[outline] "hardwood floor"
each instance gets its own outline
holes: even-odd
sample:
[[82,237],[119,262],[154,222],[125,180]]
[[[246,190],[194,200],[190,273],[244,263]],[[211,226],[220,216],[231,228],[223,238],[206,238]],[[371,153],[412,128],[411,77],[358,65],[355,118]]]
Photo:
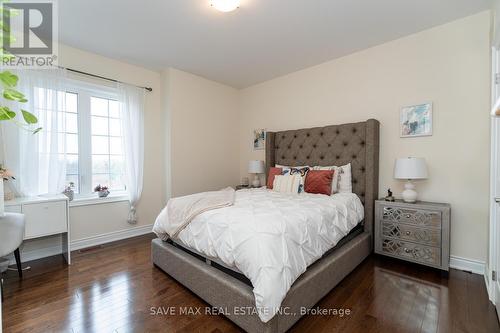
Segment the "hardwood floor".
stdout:
[[[4,332],[239,332],[240,329],[222,316],[157,314],[163,311],[189,306],[204,307],[205,303],[150,263],[150,241],[153,236],[143,236],[115,243],[81,253],[73,253],[73,266],[67,267],[60,256],[30,262],[31,270],[26,271],[22,280],[17,277],[17,272],[9,271],[5,276],[5,297],[3,307]],[[447,279],[438,271],[386,258],[372,256],[365,261],[317,305],[324,309],[348,309],[352,312],[347,316],[309,316],[302,319],[292,328],[292,332],[434,332],[500,332],[494,307],[488,302],[483,276],[452,270]],[[151,315],[152,306],[156,315]]]

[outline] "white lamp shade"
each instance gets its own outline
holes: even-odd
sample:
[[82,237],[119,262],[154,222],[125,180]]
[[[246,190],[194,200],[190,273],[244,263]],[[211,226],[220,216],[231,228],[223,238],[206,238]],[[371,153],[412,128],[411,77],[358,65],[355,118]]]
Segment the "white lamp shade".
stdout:
[[265,166],[264,161],[256,160],[252,160],[254,161],[249,161],[248,170],[249,173],[254,174],[261,174],[265,172]]
[[398,158],[395,163],[394,170],[394,178],[399,179],[411,180],[416,179],[427,179],[428,175],[425,159],[421,158],[408,157],[406,158]]

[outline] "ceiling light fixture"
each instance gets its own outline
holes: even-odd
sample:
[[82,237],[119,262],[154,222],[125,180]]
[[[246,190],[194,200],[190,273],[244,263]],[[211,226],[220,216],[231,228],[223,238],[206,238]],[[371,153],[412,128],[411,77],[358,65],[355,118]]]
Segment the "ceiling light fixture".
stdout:
[[240,2],[240,0],[210,0],[210,5],[216,9],[222,12],[229,12],[239,8]]

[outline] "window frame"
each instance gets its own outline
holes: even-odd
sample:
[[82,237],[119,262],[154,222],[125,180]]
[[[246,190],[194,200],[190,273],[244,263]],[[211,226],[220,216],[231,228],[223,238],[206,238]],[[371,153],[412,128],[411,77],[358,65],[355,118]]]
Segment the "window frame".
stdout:
[[[75,200],[82,200],[95,197],[94,186],[92,183],[92,140],[91,117],[91,97],[115,100],[118,100],[118,92],[116,88],[103,85],[80,81],[80,80],[69,79],[65,88],[65,92],[77,94],[77,111],[78,133],[78,171],[79,191],[75,195]],[[113,197],[121,197],[128,196],[127,189],[123,190],[115,190],[111,193]]]

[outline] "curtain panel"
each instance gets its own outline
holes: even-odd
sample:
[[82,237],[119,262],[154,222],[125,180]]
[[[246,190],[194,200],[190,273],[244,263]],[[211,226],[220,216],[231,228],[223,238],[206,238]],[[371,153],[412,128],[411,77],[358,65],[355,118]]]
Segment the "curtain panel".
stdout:
[[[2,130],[2,141],[3,159],[6,166],[14,171],[16,179],[12,184],[17,195],[22,196],[30,196],[61,193],[65,185],[66,164],[65,159],[65,138],[61,133],[65,133],[65,106],[64,85],[66,78],[66,71],[62,69],[53,69],[49,70],[20,70],[15,72],[19,77],[18,90],[24,93],[29,102],[20,105],[9,102],[5,103],[14,110],[25,109],[34,114],[38,119],[37,127],[43,127],[41,131],[35,134],[11,122],[1,122]],[[21,122],[21,116],[19,111],[17,120]]]

